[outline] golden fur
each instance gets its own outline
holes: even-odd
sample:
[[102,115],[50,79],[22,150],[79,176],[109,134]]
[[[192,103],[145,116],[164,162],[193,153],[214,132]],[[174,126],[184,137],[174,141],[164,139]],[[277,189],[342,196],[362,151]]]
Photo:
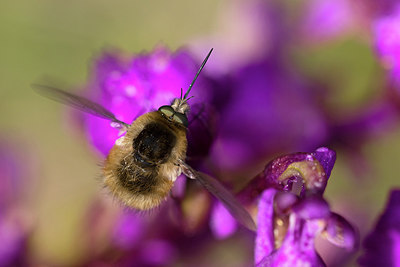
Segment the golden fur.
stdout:
[[[178,165],[179,160],[185,160],[186,156],[187,143],[186,134],[186,128],[179,124],[168,120],[158,111],[154,111],[145,114],[137,118],[130,126],[125,135],[118,139],[108,155],[103,168],[104,174],[104,183],[114,196],[130,207],[141,210],[147,210],[158,206],[167,196],[172,187],[175,180],[181,173],[181,169]],[[151,186],[149,192],[136,192],[130,188],[126,187],[121,183],[118,171],[122,161],[126,158],[133,157],[133,140],[139,135],[146,125],[154,122],[161,123],[167,126],[176,137],[176,143],[172,150],[168,159],[164,162],[154,167],[145,169],[132,162],[128,167],[134,171],[135,175],[140,174],[140,178],[146,178],[146,176],[155,176],[153,180],[155,180],[156,186]]]

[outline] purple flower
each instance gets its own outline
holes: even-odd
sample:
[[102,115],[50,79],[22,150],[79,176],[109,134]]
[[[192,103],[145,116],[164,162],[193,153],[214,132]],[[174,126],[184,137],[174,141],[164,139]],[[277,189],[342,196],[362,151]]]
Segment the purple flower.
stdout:
[[116,224],[114,227],[113,240],[112,240],[115,245],[121,248],[129,248],[134,246],[138,244],[143,237],[147,229],[146,224],[149,221],[143,216],[139,216],[141,215],[131,211],[127,211],[121,215],[118,219]]
[[299,153],[291,154],[279,157],[268,163],[263,172],[256,176],[239,194],[240,199],[246,204],[251,205],[261,195],[263,191],[269,188],[274,188],[283,191],[288,191],[293,190],[304,195],[305,190],[310,190],[316,193],[322,194],[325,190],[326,184],[329,178],[336,159],[336,152],[325,147],[321,147],[312,153]]
[[0,267],[13,266],[21,266],[25,259],[24,256],[26,252],[27,240],[29,234],[26,223],[23,220],[18,214],[11,214],[11,212],[6,213],[3,210],[0,214]]
[[7,145],[3,144],[0,144],[0,209],[6,209],[10,204],[15,202],[21,197],[23,188],[23,182],[22,178],[24,178],[21,170],[24,170],[19,165],[22,160],[19,159],[15,149],[11,148]]
[[159,213],[140,213],[128,210],[118,210],[112,209],[97,200],[89,210],[89,216],[87,216],[87,222],[89,227],[85,230],[88,247],[91,257],[86,258],[87,262],[82,264],[82,266],[96,266],[101,265],[107,266],[110,264],[113,266],[161,266],[170,265],[178,253],[172,237],[174,237],[172,223],[164,218],[168,215],[163,208]]
[[364,144],[383,137],[390,132],[396,129],[398,122],[399,114],[394,104],[387,100],[385,101],[381,101],[372,104],[366,108],[359,114],[347,117],[332,125],[330,130],[331,138],[329,143],[333,146],[340,146],[341,149],[349,154],[348,159],[348,166],[353,169],[358,177],[361,177],[367,173],[370,169],[370,165],[365,154],[362,152]]
[[214,205],[211,216],[210,221],[210,227],[215,237],[219,239],[223,239],[231,235],[237,230],[238,226],[237,222],[231,215],[228,211],[220,202],[215,202]]
[[359,260],[360,266],[400,266],[400,190],[397,189],[392,191],[388,200],[385,210],[378,221],[373,231],[368,235],[363,243],[364,253]]
[[[275,215],[274,207],[274,198],[277,192],[275,189],[268,189],[263,194],[260,200],[258,216],[259,221],[256,241],[255,262],[257,266],[305,266],[308,264],[311,266],[325,266],[316,252],[314,246],[314,237],[322,231],[322,227],[317,219],[306,221],[296,214],[290,214],[285,222],[282,219],[274,220]],[[274,235],[280,230],[277,229],[284,229],[285,235],[284,240],[275,240],[279,236]]]
[[151,240],[142,245],[142,250],[140,254],[142,262],[147,265],[153,265],[158,266],[163,265],[167,265],[175,258],[176,254],[175,248],[168,241],[162,240]]
[[279,151],[298,150],[306,150],[319,145],[327,136],[327,127],[324,120],[301,81],[296,75],[283,65],[282,59],[278,56],[263,58],[256,62],[242,68],[232,76],[232,80],[225,84],[226,88],[221,89],[224,94],[220,98],[218,107],[220,112],[218,126],[218,132],[212,148],[211,157],[213,163],[220,168],[234,172],[257,162],[265,161],[270,155]]
[[[143,54],[130,58],[124,58],[115,51],[104,53],[95,63],[91,81],[87,87],[90,98],[101,104],[114,113],[119,120],[130,123],[139,116],[150,111],[157,110],[160,106],[170,104],[173,99],[181,96],[181,88],[186,91],[194,77],[199,67],[188,53],[181,51],[172,53],[164,47],[160,47],[147,54]],[[92,144],[105,156],[109,151],[120,134],[118,129],[111,128],[109,121],[85,114],[85,119],[88,135]],[[193,120],[198,124],[198,120],[208,120],[203,103],[207,99],[204,80],[204,72],[196,82],[195,88],[190,93],[196,97],[190,100],[190,104],[193,108],[188,119]],[[202,127],[190,125],[188,129],[190,133],[202,131],[194,127]],[[191,135],[194,139],[199,138]]]
[[306,13],[304,20],[304,28],[303,30],[306,36],[316,39],[328,39],[336,36],[348,30],[354,18],[354,14],[351,8],[351,3],[347,0],[313,0],[307,2]]
[[257,179],[264,178],[267,184],[274,187],[264,190],[259,201],[258,210],[258,226],[255,253],[255,262],[257,266],[321,266],[325,265],[315,249],[314,240],[318,234],[335,245],[349,249],[353,249],[357,244],[357,236],[355,231],[349,223],[341,216],[330,211],[329,204],[322,198],[325,187],[336,158],[335,152],[326,148],[319,148],[313,153],[300,153],[283,156],[272,161]]
[[373,26],[373,30],[375,41],[376,49],[378,54],[382,61],[384,66],[389,70],[391,77],[395,85],[399,88],[400,84],[400,5],[397,5],[392,9],[390,13],[379,17],[374,21]]
[[26,252],[27,240],[30,234],[31,227],[31,223],[29,219],[29,213],[21,204],[22,200],[25,196],[28,183],[25,179],[28,171],[21,167],[28,168],[30,164],[29,159],[16,148],[3,143],[0,146],[0,266],[22,266],[26,258]]

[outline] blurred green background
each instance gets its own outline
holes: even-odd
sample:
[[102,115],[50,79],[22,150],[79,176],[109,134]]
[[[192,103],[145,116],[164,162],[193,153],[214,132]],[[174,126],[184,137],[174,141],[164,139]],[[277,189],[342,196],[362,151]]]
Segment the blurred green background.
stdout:
[[[65,107],[36,95],[29,86],[46,74],[76,87],[85,84],[91,59],[105,47],[112,46],[129,53],[135,53],[152,50],[156,45],[162,43],[174,50],[181,46],[189,46],[207,36],[215,34],[221,27],[220,16],[229,10],[230,0],[206,1],[161,0],[153,1],[57,1],[53,0],[19,1],[6,0],[0,3],[0,122],[1,128],[0,139],[17,143],[36,163],[35,173],[30,173],[35,181],[27,202],[33,216],[34,230],[31,246],[36,257],[55,263],[72,264],[81,256],[82,248],[79,238],[82,221],[91,201],[100,190],[101,186],[95,178],[99,176],[101,159],[91,151],[83,135],[68,128]],[[372,140],[363,147],[370,169],[359,178],[349,167],[349,158],[338,150],[338,159],[327,188],[326,196],[333,209],[353,221],[362,218],[363,224],[359,226],[362,233],[369,229],[385,203],[388,190],[394,186],[399,186],[398,171],[398,154],[400,150],[400,132],[398,127],[383,138]],[[380,94],[382,83],[382,71],[367,40],[353,36],[321,47],[294,52],[297,61],[307,75],[317,76],[326,72],[339,74],[344,79],[336,87],[336,94],[331,96],[327,105],[341,113],[354,112],[355,107],[367,105],[370,99]]]

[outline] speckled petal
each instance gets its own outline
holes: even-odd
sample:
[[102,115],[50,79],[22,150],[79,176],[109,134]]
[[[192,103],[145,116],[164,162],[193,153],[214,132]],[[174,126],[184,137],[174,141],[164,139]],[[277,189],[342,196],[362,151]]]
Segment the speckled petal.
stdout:
[[327,179],[329,179],[332,170],[336,160],[336,153],[335,151],[325,147],[321,147],[317,149],[316,150],[313,154],[313,155],[320,163],[324,169],[327,176]]
[[[293,183],[304,188],[298,193],[304,193],[304,190],[312,190],[321,194],[324,192],[328,179],[330,175],[336,159],[336,152],[326,147],[322,147],[311,153],[295,153],[281,156],[269,162],[262,173],[256,176],[239,195],[243,202],[247,203],[251,203],[267,188],[272,187],[284,191],[291,191]],[[296,181],[291,179],[301,179]],[[300,183],[306,183],[303,185]]]
[[[300,185],[304,188],[297,193],[301,193],[307,190],[320,193],[321,194],[324,192],[328,178],[321,163],[314,157],[314,153],[296,153],[280,157],[269,163],[264,172],[265,178],[269,184],[286,191],[296,190],[292,185]],[[325,158],[321,157],[319,158],[323,159]],[[327,165],[325,161],[325,165]]]
[[277,267],[283,266],[287,267],[298,266],[298,267],[305,266],[313,266],[317,267],[325,265],[318,254],[316,252],[314,246],[314,238],[322,230],[319,222],[315,220],[313,221],[304,221],[296,216],[295,214],[291,214],[289,221],[289,227],[285,239],[280,248],[264,258],[261,262],[255,266],[260,267],[260,266],[267,267],[265,266]]

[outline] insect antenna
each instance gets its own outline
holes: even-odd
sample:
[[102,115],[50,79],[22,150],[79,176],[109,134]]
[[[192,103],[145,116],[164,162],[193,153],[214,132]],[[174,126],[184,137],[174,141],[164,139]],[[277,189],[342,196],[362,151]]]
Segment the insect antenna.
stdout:
[[213,50],[213,48],[211,48],[211,49],[202,63],[198,71],[189,87],[185,94],[183,98],[182,97],[180,98],[186,101],[190,99],[191,98],[187,98],[190,91],[199,75],[205,65]]

